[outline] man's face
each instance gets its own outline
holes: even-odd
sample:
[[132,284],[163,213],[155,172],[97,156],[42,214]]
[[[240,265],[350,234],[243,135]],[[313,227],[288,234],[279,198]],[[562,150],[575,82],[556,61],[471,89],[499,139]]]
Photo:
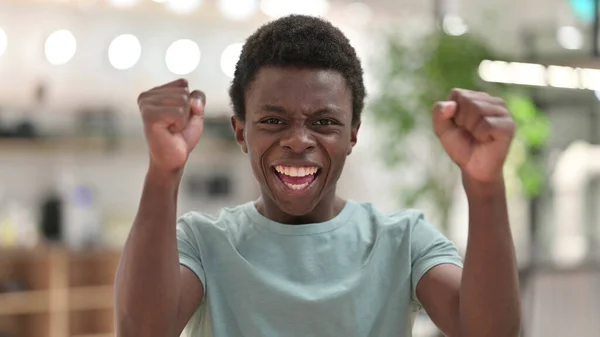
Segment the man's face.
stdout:
[[352,125],[352,96],[343,76],[336,71],[272,67],[261,69],[247,91],[245,97],[245,122],[232,119],[238,143],[249,156],[253,172],[259,183],[263,197],[277,206],[279,210],[292,216],[303,216],[314,210],[317,205],[325,198],[330,201],[334,200],[336,184],[340,176],[346,159],[355,144],[359,125]]

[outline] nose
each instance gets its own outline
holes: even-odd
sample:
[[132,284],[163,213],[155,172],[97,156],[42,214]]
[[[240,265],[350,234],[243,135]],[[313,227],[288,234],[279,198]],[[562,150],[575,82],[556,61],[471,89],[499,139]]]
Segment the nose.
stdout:
[[288,129],[283,136],[279,144],[285,149],[292,152],[299,153],[303,153],[313,151],[316,147],[316,143],[314,138],[306,127],[302,126],[295,126]]

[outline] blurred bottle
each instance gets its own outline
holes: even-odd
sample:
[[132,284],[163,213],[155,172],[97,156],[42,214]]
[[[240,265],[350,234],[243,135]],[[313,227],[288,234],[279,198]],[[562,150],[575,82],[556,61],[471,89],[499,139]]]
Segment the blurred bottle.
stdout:
[[101,223],[94,196],[91,188],[79,182],[71,170],[63,170],[60,179],[60,187],[63,203],[64,225],[63,230],[64,240],[68,247],[79,249],[98,243],[101,232]]
[[16,246],[17,236],[17,226],[14,221],[14,219],[10,216],[9,211],[8,201],[0,191],[0,248],[11,248]]
[[64,215],[63,214],[63,201],[59,192],[52,188],[42,199],[40,214],[40,227],[45,239],[50,242],[59,242],[63,239],[62,235]]
[[23,204],[15,200],[9,199],[4,199],[4,202],[0,203],[0,247],[5,248],[17,248],[15,247],[31,248],[35,246],[39,243],[39,233],[31,209],[27,207]]

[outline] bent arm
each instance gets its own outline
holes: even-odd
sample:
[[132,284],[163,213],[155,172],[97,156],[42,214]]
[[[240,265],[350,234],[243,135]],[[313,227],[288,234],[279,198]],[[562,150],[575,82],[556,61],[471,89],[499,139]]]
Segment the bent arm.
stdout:
[[203,286],[199,279],[188,268],[179,265],[176,231],[176,215],[177,195],[181,174],[164,174],[150,169],[146,177],[142,193],[139,209],[119,263],[115,284],[115,324],[118,337],[178,337],[185,325],[203,298]]
[[467,247],[463,270],[456,266],[445,264],[433,268],[423,276],[417,287],[417,295],[423,306],[435,324],[449,337],[493,336],[504,337],[517,337],[520,331],[521,317],[521,310],[518,280],[518,273],[512,237],[509,222],[505,191],[503,182],[493,186],[470,185],[465,183],[469,205],[469,231]]

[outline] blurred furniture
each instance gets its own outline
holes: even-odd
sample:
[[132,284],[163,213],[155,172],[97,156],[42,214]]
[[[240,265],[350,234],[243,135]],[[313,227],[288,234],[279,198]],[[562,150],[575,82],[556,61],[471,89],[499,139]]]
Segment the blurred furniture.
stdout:
[[74,252],[58,247],[45,247],[30,251],[0,251],[0,335],[10,337],[114,337],[113,316],[113,283],[120,253],[115,251],[90,251]]
[[524,313],[524,336],[533,337],[564,337],[568,336],[585,337],[598,337],[600,329],[600,300],[600,265],[596,261],[566,268],[549,265],[545,266],[538,266],[529,278],[524,292],[526,309]]

